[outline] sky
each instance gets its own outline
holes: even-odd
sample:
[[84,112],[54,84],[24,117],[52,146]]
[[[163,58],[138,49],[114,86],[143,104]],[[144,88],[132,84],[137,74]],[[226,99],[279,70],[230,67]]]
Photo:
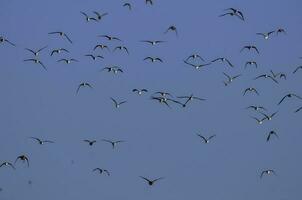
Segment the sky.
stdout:
[[[292,73],[302,62],[302,54],[301,1],[261,0],[248,1],[230,0],[210,0],[166,1],[154,0],[154,5],[146,5],[144,0],[129,1],[132,5],[131,12],[122,5],[127,1],[97,0],[76,1],[70,0],[36,1],[2,0],[0,10],[1,36],[16,44],[16,48],[7,43],[0,43],[0,88],[1,92],[0,109],[0,162],[14,162],[19,155],[28,155],[30,167],[20,161],[15,164],[16,170],[4,166],[0,168],[0,200],[33,199],[63,199],[67,200],[90,199],[165,199],[169,200],[192,199],[226,200],[243,199],[250,200],[257,199],[296,200],[302,198],[301,124],[302,112],[293,112],[302,105],[302,100],[291,98],[277,105],[281,98],[288,93],[302,95],[301,84],[302,72]],[[174,99],[182,101],[176,97],[193,94],[207,100],[203,101],[193,100],[184,108],[177,104],[171,104],[172,109],[149,98],[157,91],[166,91],[172,94]],[[197,70],[183,62],[192,52],[201,55],[206,62],[194,61],[189,62],[208,63],[219,57],[226,57],[234,64],[233,68],[218,62]],[[278,112],[274,118],[259,125],[251,116],[262,118],[261,114],[244,108],[250,105],[261,105],[268,109],[267,113]],[[23,61],[34,56],[24,48],[37,49],[47,46],[38,56],[46,67],[47,72],[38,64]],[[270,70],[287,74],[287,80],[279,79],[277,84],[268,79],[253,79],[259,75],[270,73]],[[229,16],[219,17],[228,7],[235,7],[244,13],[245,21]],[[93,11],[109,14],[97,22],[86,22],[81,11],[93,16]],[[255,33],[272,31],[284,27],[286,34],[273,35],[267,40]],[[119,65],[125,73],[114,74],[102,71],[103,67]],[[222,83],[225,79],[223,72],[232,75],[242,75],[227,86]],[[56,35],[48,35],[54,31],[63,31],[72,39],[72,44]],[[150,186],[138,176],[143,176],[153,179],[160,177],[165,178]],[[101,139],[124,140],[115,149]],[[244,45],[256,45],[260,52],[240,51]],[[40,145],[29,137],[51,140],[56,143]],[[66,48],[71,52],[50,56],[54,48]],[[242,95],[247,87],[256,87],[260,95],[250,94]],[[273,169],[277,174],[260,178],[261,170]],[[109,97],[128,102],[116,109]],[[96,167],[109,170],[110,176],[91,172]],[[83,82],[89,82],[94,88],[83,88],[76,94],[77,86]],[[148,56],[160,57],[163,61],[153,63],[142,60]],[[73,58],[79,61],[67,65],[57,61],[62,58]],[[101,55],[105,58],[95,61],[83,55],[92,53]],[[110,35],[118,37],[123,41],[109,41],[97,35]],[[141,40],[161,40],[165,42],[153,47]],[[135,88],[146,88],[149,92],[140,96],[131,91]],[[111,50],[92,50],[96,44],[107,44]],[[274,129],[279,137],[266,142],[267,134]],[[207,145],[196,134],[207,136],[216,135]],[[244,67],[245,61],[256,60],[259,67]],[[127,46],[129,55],[122,51],[111,51],[119,45]],[[173,32],[164,33],[170,25],[176,25],[178,36]],[[98,140],[93,146],[89,146],[83,139]]]

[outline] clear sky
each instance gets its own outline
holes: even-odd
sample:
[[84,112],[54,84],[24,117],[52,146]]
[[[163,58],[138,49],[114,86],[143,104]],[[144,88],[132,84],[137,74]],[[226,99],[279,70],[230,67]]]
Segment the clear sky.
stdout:
[[[0,162],[8,161],[13,163],[18,156],[24,154],[30,158],[30,168],[18,161],[15,165],[16,171],[4,166],[0,168],[0,200],[39,199],[47,200],[60,199],[70,200],[91,199],[125,200],[142,199],[155,199],[178,200],[184,199],[231,200],[241,199],[250,200],[297,200],[302,198],[301,124],[302,112],[293,113],[297,108],[302,106],[302,101],[294,98],[285,100],[281,105],[277,105],[281,98],[291,92],[302,96],[301,83],[302,71],[292,73],[302,62],[302,27],[302,1],[260,0],[247,1],[231,0],[190,0],[184,1],[154,0],[154,6],[146,5],[144,0],[128,0],[132,5],[131,11],[122,6],[126,1],[112,0],[87,0],[83,1],[65,0],[40,1],[35,0],[2,0],[0,10],[1,35],[17,45],[12,46],[7,43],[0,43],[0,88],[1,92],[0,109]],[[149,98],[156,91],[167,91],[175,97],[193,94],[207,101],[190,101],[186,108],[171,103],[171,109]],[[219,57],[226,57],[234,64],[234,68],[218,62],[197,70],[182,61],[193,53],[198,53],[208,62]],[[244,108],[253,104],[264,106],[269,114],[278,111],[274,118],[259,125],[251,116],[262,118],[261,114]],[[253,80],[257,75],[268,74],[270,70],[286,73],[288,80],[278,79],[279,85],[268,79]],[[47,72],[38,64],[22,61],[34,56],[24,48],[38,49],[47,45],[46,49],[40,52],[39,58],[47,68]],[[217,17],[228,7],[237,8],[243,12],[246,21],[231,16]],[[100,22],[86,22],[81,10],[94,17],[93,12],[108,13]],[[283,27],[288,34],[274,34],[267,40],[255,33],[272,31]],[[110,65],[119,65],[125,73],[115,74],[99,70]],[[225,79],[223,72],[232,75],[243,74],[226,87],[223,83]],[[151,178],[165,177],[150,188],[139,176]],[[73,44],[55,35],[47,34],[54,31],[63,31],[71,38]],[[245,51],[240,53],[241,48],[246,45],[256,45],[261,54]],[[54,144],[40,145],[28,137],[37,137],[54,141]],[[113,149],[101,139],[125,140]],[[110,97],[128,101],[117,110],[114,106]],[[97,167],[109,170],[112,176],[100,175],[91,171]],[[60,47],[67,49],[71,52],[50,56],[51,50]],[[243,91],[248,87],[256,87],[260,95],[248,94],[243,97]],[[81,82],[89,82],[94,89],[82,88],[76,96],[76,89]],[[116,36],[123,41],[110,41],[96,36],[105,34]],[[140,42],[142,40],[162,40],[167,42],[154,46]],[[73,58],[80,61],[66,65],[56,61],[62,58]],[[267,133],[274,129],[280,137],[266,142]],[[207,144],[203,143],[196,133],[206,136],[217,135]],[[277,175],[260,177],[261,170],[274,169]],[[160,57],[163,61],[153,63],[142,60],[148,56]],[[131,91],[135,88],[147,88],[149,92],[140,96]],[[83,55],[92,53],[101,55],[105,58],[95,61]],[[178,28],[178,37],[172,32],[163,34],[171,24]],[[244,67],[245,61],[256,60],[259,67]],[[130,54],[111,49],[120,45],[126,46]],[[97,44],[107,44],[111,51],[92,48]],[[98,140],[93,146],[83,143],[84,139]]]

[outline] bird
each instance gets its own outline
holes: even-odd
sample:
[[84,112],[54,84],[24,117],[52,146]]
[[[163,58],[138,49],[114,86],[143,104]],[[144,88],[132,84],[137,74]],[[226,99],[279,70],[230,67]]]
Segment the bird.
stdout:
[[149,5],[147,4],[149,3],[151,5],[153,5],[153,0],[145,0],[145,4]]
[[236,16],[243,21],[245,20],[242,12],[237,9],[233,8],[226,8],[228,9],[224,9],[224,11],[229,11],[229,12],[219,15],[219,17],[222,17],[228,15],[232,16]]
[[[156,100],[160,103],[162,103],[166,105],[167,107],[171,108],[171,107],[168,102],[169,101],[173,101],[171,102],[175,101],[176,104],[176,101],[165,97],[161,96],[162,97],[157,97],[151,96],[151,100]],[[178,103],[180,103],[179,101]]]
[[69,64],[73,62],[80,62],[77,60],[72,58],[70,59],[66,59],[64,58],[57,61],[58,62],[66,62],[64,63]]
[[28,168],[29,166],[29,160],[27,156],[25,155],[21,155],[17,157],[14,164],[16,164],[16,163],[19,159],[24,162],[26,161],[27,163]]
[[169,92],[159,91],[154,93],[154,94],[158,94],[162,96],[160,97],[167,97],[168,96],[173,97]]
[[145,180],[145,182],[146,180],[149,186],[155,185],[154,184],[154,183],[160,180],[164,179],[164,177],[157,178],[152,180],[142,176],[138,176],[141,178]]
[[72,44],[73,43],[71,39],[69,38],[67,34],[61,31],[58,31],[54,32],[47,33],[51,35],[53,34],[56,34],[62,37],[64,37]]
[[129,52],[127,48],[128,47],[122,46],[118,46],[116,47],[115,47],[113,51],[118,50],[116,49],[121,50],[125,50],[128,55],[129,53]]
[[47,140],[43,140],[36,137],[31,137],[29,138],[35,140],[39,143],[38,144],[42,145],[46,143],[55,143],[53,141]]
[[83,141],[88,143],[90,147],[91,146],[95,143],[96,143],[96,140],[88,140],[87,139],[83,140]]
[[302,106],[300,107],[294,111],[296,113],[302,110]]
[[249,65],[254,65],[257,69],[258,67],[257,62],[255,61],[247,61],[245,64],[245,68]]
[[102,70],[107,70],[107,72],[113,72],[115,74],[119,73],[117,72],[123,73],[123,71],[120,67],[114,66],[112,67],[105,67],[101,70],[104,71]]
[[153,46],[157,45],[158,44],[163,43],[166,41],[155,40],[151,41],[153,40],[143,40],[140,42],[143,42],[151,44]]
[[90,83],[86,82],[83,82],[79,84],[76,91],[76,94],[78,94],[78,93],[80,89],[80,88],[84,87],[88,87],[92,89],[93,89],[92,85]]
[[93,21],[99,21],[97,19],[93,17],[89,17],[86,13],[81,11],[80,13],[85,16],[86,21],[88,22],[92,20]]
[[98,58],[104,59],[104,57],[100,55],[87,54],[84,56],[89,57],[93,58],[92,59],[92,60],[96,60]]
[[194,64],[190,63],[185,60],[184,59],[184,63],[188,65],[192,66],[197,70],[205,66],[207,66],[211,64],[212,63],[198,64]]
[[265,116],[266,119],[270,121],[271,119],[272,121],[272,118],[279,112],[277,111],[275,112],[270,115],[266,114],[262,112],[260,112],[261,114]]
[[274,78],[281,78],[279,79],[284,78],[286,81],[287,77],[286,74],[280,72],[275,74],[271,69],[270,71],[271,73]]
[[129,10],[132,10],[132,5],[129,3],[127,2],[123,4],[123,7],[128,7]]
[[208,144],[212,138],[216,137],[216,135],[212,135],[207,138],[201,135],[202,134],[197,134],[197,137],[198,135],[201,139],[202,137],[202,139],[204,142],[204,143]]
[[169,32],[170,31],[174,31],[177,37],[178,35],[178,31],[176,27],[177,26],[172,25],[171,26],[170,25],[164,33],[165,34]]
[[119,143],[126,142],[122,140],[119,140],[115,141],[104,139],[102,139],[102,141],[107,142],[111,144],[113,149],[114,149],[117,144]]
[[14,169],[15,169],[14,165],[11,163],[6,161],[4,162],[0,165],[0,168],[4,166],[9,166]]
[[258,91],[254,88],[252,87],[248,87],[250,88],[246,88],[244,91],[243,95],[244,97],[246,93],[249,92],[253,92],[257,94],[259,97],[259,95]]
[[132,92],[136,92],[138,95],[142,95],[144,91],[145,92],[149,92],[148,91],[147,89],[136,89],[136,88],[132,90]]
[[107,35],[99,35],[99,37],[103,37],[109,40],[110,41],[114,40],[121,41],[122,41],[122,40],[116,37]]
[[34,54],[34,56],[38,56],[40,52],[46,48],[48,47],[46,46],[43,47],[37,50],[36,51],[28,48],[25,48],[26,50]]
[[275,78],[270,75],[265,74],[261,74],[263,75],[260,75],[254,78],[254,80],[256,80],[260,78],[263,78],[268,79],[268,78],[278,84],[279,83]]
[[233,76],[231,76],[227,74],[224,72],[223,73],[228,79],[226,83],[228,83],[228,84],[232,82],[234,81],[232,80],[234,80],[242,75],[240,74]]
[[269,132],[266,140],[268,142],[270,139],[272,135],[274,135],[278,138],[279,138],[278,134],[273,130]]
[[59,48],[57,49],[53,49],[50,55],[53,56],[54,53],[57,53],[58,54],[64,51],[65,52],[69,53],[69,51],[67,49],[63,48]]
[[271,32],[261,33],[257,33],[255,34],[263,36],[265,40],[268,40],[270,35],[276,32],[274,31],[269,31]]
[[189,59],[193,59],[194,60],[198,58],[202,61],[206,61],[199,55],[197,54],[193,54],[189,56],[188,56],[186,60],[187,62]]
[[224,57],[219,57],[221,58],[217,58],[211,61],[212,63],[217,61],[226,62],[227,62],[227,63],[230,67],[234,67],[234,66],[228,59]]
[[110,99],[112,100],[116,108],[119,108],[120,106],[121,105],[127,102],[127,101],[116,102],[118,101],[116,100],[115,99],[111,97]]
[[96,18],[99,22],[103,17],[108,15],[108,13],[106,13],[100,14],[99,12],[95,11],[92,12],[96,15]]
[[109,47],[106,45],[101,44],[97,44],[94,48],[93,50],[97,50],[95,49],[100,48],[103,50],[104,49],[108,49],[106,50],[110,51]]
[[185,103],[184,102],[183,107],[187,107],[186,106],[188,102],[194,100],[192,99],[203,101],[207,100],[202,98],[197,97],[192,94],[188,96],[179,96],[176,98],[187,99]]
[[294,75],[298,70],[302,69],[302,65],[300,66],[298,66],[293,72]]
[[163,63],[163,60],[161,58],[157,57],[151,57],[149,56],[143,59],[144,60],[150,60],[152,63],[158,61],[162,63]]
[[246,107],[246,109],[252,109],[256,111],[258,111],[262,110],[266,111],[267,109],[262,106],[251,105],[251,106]]
[[271,169],[267,169],[267,170],[262,171],[260,177],[260,178],[264,177],[262,176],[266,174],[267,175],[271,175],[272,174],[276,175],[275,171]]
[[0,44],[5,42],[8,43],[13,46],[15,47],[17,46],[13,43],[9,41],[9,40],[2,36],[0,36]]
[[285,28],[284,30],[283,28],[279,28],[275,31],[278,36],[280,33],[286,34]]
[[47,69],[45,65],[38,59],[34,58],[30,59],[26,59],[24,60],[25,62],[29,61],[33,62],[37,64],[40,64],[47,72]]
[[100,174],[105,173],[106,173],[107,176],[110,176],[110,174],[108,170],[99,168],[97,168],[93,169],[93,172],[98,171],[99,171]]
[[251,116],[250,117],[256,120],[259,125],[263,124],[263,123],[267,118],[266,117],[261,119],[261,120],[255,117]]
[[248,49],[250,52],[253,48],[259,55],[259,51],[257,47],[253,45],[247,45],[243,47],[240,51],[241,52],[246,49]]
[[290,98],[295,97],[301,100],[302,100],[302,98],[299,96],[293,93],[289,93],[287,94],[279,101],[278,105],[280,105],[286,98]]

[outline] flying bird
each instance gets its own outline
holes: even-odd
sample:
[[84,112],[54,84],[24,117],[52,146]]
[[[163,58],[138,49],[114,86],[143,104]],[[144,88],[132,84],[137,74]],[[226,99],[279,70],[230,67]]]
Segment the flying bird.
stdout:
[[47,33],[51,35],[53,34],[60,35],[58,36],[64,37],[72,44],[73,43],[71,39],[69,38],[67,34],[61,31],[55,31],[57,32],[53,32]]
[[100,13],[96,11],[92,12],[96,15],[96,18],[99,22],[103,17],[108,15],[108,13],[106,13],[100,14]]
[[118,50],[116,49],[121,50],[127,51],[126,52],[128,55],[129,53],[129,52],[127,48],[128,47],[122,46],[119,46],[115,47],[113,51]]
[[166,41],[154,40],[155,41],[149,40],[142,40],[144,41],[140,41],[143,42],[148,43],[152,45],[153,46],[154,46],[161,43],[165,42]]
[[178,31],[176,27],[177,26],[172,25],[171,26],[170,25],[164,33],[165,33],[165,34],[169,32],[170,31],[176,32],[175,33],[177,37],[178,35]]
[[249,116],[252,118],[257,121],[257,122],[259,125],[263,124],[263,123],[267,118],[266,117],[261,119],[255,118],[257,117]]
[[250,65],[250,66],[254,65],[257,69],[258,67],[257,62],[255,61],[247,61],[245,64],[245,68]]
[[256,111],[258,111],[262,110],[266,111],[267,109],[262,106],[258,106],[252,105],[245,108],[248,109],[252,109]]
[[132,10],[132,8],[131,4],[127,2],[128,3],[124,3],[123,6],[124,7],[128,7],[129,10]]
[[183,104],[179,102],[172,99],[170,99],[166,97],[160,96],[162,97],[157,97],[151,96],[151,100],[156,100],[160,103],[162,103],[166,105],[167,107],[171,108],[171,107],[168,102],[169,101],[173,101],[171,102],[177,103],[183,105]]
[[274,131],[272,131],[274,130],[270,131],[267,137],[266,141],[268,142],[273,134],[275,136],[278,138],[279,138],[278,134]]
[[160,58],[156,57],[151,57],[149,56],[143,59],[144,60],[149,60],[153,63],[157,61],[161,62],[162,64],[163,62],[164,61]]
[[164,179],[164,177],[157,178],[152,180],[142,176],[138,176],[141,178],[145,180],[145,182],[146,180],[149,186],[155,185],[154,184],[154,183],[160,180]]
[[173,97],[169,92],[159,91],[154,93],[155,94],[159,94],[163,97],[167,97],[168,96]]
[[99,168],[95,168],[94,170],[93,168],[93,172],[98,171],[100,174],[105,173],[106,173],[107,176],[110,176],[110,174],[108,170]]
[[271,32],[261,33],[257,33],[255,34],[263,36],[265,40],[268,40],[270,35],[276,32],[274,31],[269,31]]
[[254,80],[256,80],[260,78],[270,79],[271,80],[278,84],[279,83],[275,78],[270,75],[265,74],[261,74],[263,75],[260,75],[254,78]]
[[187,107],[186,106],[189,101],[196,100],[202,101],[207,100],[202,98],[197,97],[192,94],[188,96],[179,96],[176,98],[187,99],[185,103],[184,102],[183,107]]
[[95,49],[100,48],[103,50],[104,49],[108,49],[106,50],[110,51],[109,47],[106,45],[101,44],[97,44],[94,48],[93,50],[97,50]]
[[31,137],[29,138],[35,140],[39,143],[38,144],[42,145],[46,143],[55,143],[53,141],[47,140],[43,140],[36,137]]
[[95,143],[96,143],[96,140],[88,140],[87,139],[83,140],[83,141],[88,143],[90,147],[91,146]]
[[100,55],[87,54],[84,56],[89,57],[93,60],[94,60],[94,61],[98,58],[104,59],[104,57]]
[[217,58],[211,61],[212,63],[218,61],[222,62],[226,62],[230,67],[234,67],[234,66],[228,59],[224,57],[219,57],[221,58]]
[[115,74],[119,73],[117,72],[123,73],[123,71],[120,67],[114,66],[112,67],[105,67],[101,70],[104,71],[102,70],[107,70],[107,72],[113,72]]
[[244,97],[246,93],[249,92],[253,92],[257,94],[259,97],[259,94],[257,90],[255,88],[249,87],[250,88],[246,88],[243,94]]
[[15,169],[14,165],[11,163],[6,161],[4,162],[0,165],[0,168],[4,166],[9,166],[14,169]]
[[241,74],[235,75],[236,76],[231,76],[227,74],[224,72],[223,73],[228,79],[226,83],[228,83],[228,84],[232,82],[237,78],[241,76]]
[[85,16],[85,18],[87,22],[92,21],[99,21],[97,19],[93,17],[89,17],[86,13],[81,11],[80,13]]
[[191,54],[193,55],[188,56],[186,60],[187,62],[189,59],[193,59],[194,60],[198,58],[199,59],[202,61],[205,61],[200,55],[196,54]]
[[110,41],[114,40],[121,41],[123,41],[118,38],[113,36],[105,35],[99,35],[99,37],[103,37],[109,40]]
[[11,42],[7,39],[2,36],[0,36],[0,44],[5,42],[10,44],[11,45],[15,47],[16,45],[15,44]]
[[83,88],[87,87],[93,89],[92,85],[91,84],[86,82],[81,82],[83,83],[80,83],[76,91],[76,93],[77,95],[79,91],[83,86]]
[[275,112],[270,115],[266,114],[262,112],[259,112],[264,116],[265,116],[266,119],[270,121],[271,119],[272,121],[272,118],[279,112],[277,111]]
[[40,52],[46,48],[48,47],[46,46],[43,47],[37,50],[36,51],[28,48],[25,48],[26,50],[34,54],[34,56],[38,56]]
[[148,4],[153,5],[153,0],[145,0],[145,4],[146,4],[150,3]]
[[250,50],[248,51],[255,50],[259,55],[259,51],[257,47],[253,45],[246,45],[248,46],[244,46],[240,51],[241,52],[245,50],[245,49]]
[[47,72],[47,69],[45,65],[38,59],[34,58],[30,59],[26,59],[24,60],[25,62],[29,61],[33,62],[37,64],[40,64]]
[[80,62],[78,60],[71,58],[73,59],[66,59],[64,58],[57,61],[58,62],[66,62],[64,63],[69,64],[73,62]]
[[205,66],[207,66],[211,64],[212,63],[198,64],[194,64],[190,63],[185,60],[184,59],[184,63],[188,65],[192,66],[197,70]]
[[286,33],[285,29],[281,28],[278,28],[276,31],[277,35],[279,35],[281,33],[286,34]]
[[280,105],[286,98],[290,98],[295,97],[301,100],[302,100],[302,98],[299,96],[293,93],[290,93],[286,95],[279,101],[278,105]]
[[116,145],[120,143],[124,142],[126,141],[120,140],[115,141],[104,139],[101,140],[103,141],[111,144],[113,149],[114,149]]
[[204,143],[208,144],[212,138],[216,137],[216,135],[212,135],[207,138],[201,135],[202,134],[197,134],[197,136],[199,136],[204,142]]
[[119,108],[120,106],[121,105],[127,102],[128,101],[123,101],[119,102],[113,98],[111,97],[110,99],[112,100],[116,108]]
[[148,91],[147,89],[133,89],[132,92],[136,92],[138,95],[142,95],[144,91],[145,92],[149,92]]
[[275,171],[271,169],[267,169],[267,170],[262,171],[260,177],[260,178],[264,177],[262,176],[266,174],[267,175],[272,175],[270,174],[276,175]]
[[227,8],[229,9],[225,9],[224,11],[228,11],[229,12],[219,15],[219,17],[222,17],[227,15],[234,16],[235,16],[242,20],[243,21],[245,20],[242,12],[237,9],[233,8]]
[[25,155],[21,155],[17,157],[14,164],[16,164],[16,163],[19,159],[24,162],[26,161],[27,163],[28,168],[29,166],[29,160],[27,156]]
[[57,49],[53,49],[50,55],[53,56],[54,53],[59,54],[64,51],[65,52],[69,53],[70,52],[66,49],[64,48],[61,48]]

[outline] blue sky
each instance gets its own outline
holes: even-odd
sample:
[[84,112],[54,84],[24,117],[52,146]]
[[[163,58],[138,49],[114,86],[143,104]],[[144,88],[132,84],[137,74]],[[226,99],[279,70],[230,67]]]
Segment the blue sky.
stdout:
[[[16,48],[1,42],[0,47],[1,60],[0,85],[1,92],[0,117],[1,124],[0,161],[14,161],[18,155],[27,154],[30,160],[30,168],[18,161],[15,170],[5,167],[0,168],[0,199],[6,200],[23,199],[128,199],[230,199],[299,199],[302,195],[300,188],[302,184],[301,161],[301,122],[302,112],[293,113],[302,104],[301,100],[289,99],[278,106],[279,100],[290,91],[301,95],[301,73],[291,74],[302,63],[301,30],[301,12],[302,2],[297,0],[283,1],[230,1],[169,1],[154,0],[154,6],[146,6],[143,0],[131,1],[133,9],[129,11],[122,6],[125,1],[95,0],[80,1],[64,0],[43,1],[31,0],[26,1],[2,0],[0,9],[1,35],[16,44]],[[193,94],[208,100],[190,102],[186,108],[171,103],[172,110],[149,99],[155,91],[166,91],[176,96]],[[218,57],[227,57],[236,67],[231,68],[224,64],[215,63],[198,71],[182,62],[191,53],[198,53],[208,62]],[[268,109],[268,113],[279,112],[272,120],[259,125],[249,116],[262,116],[244,108],[253,104],[262,105]],[[264,79],[252,80],[259,75],[271,71],[287,73],[287,80],[280,80],[278,84]],[[25,48],[37,49],[47,45],[39,57],[49,70],[45,71],[41,66],[23,60],[33,57]],[[235,17],[217,17],[228,7],[239,8],[247,18],[245,22]],[[99,22],[86,22],[80,11],[92,14],[93,11],[110,13]],[[111,49],[124,44],[131,54],[101,50],[93,51],[93,47],[98,43],[108,45]],[[255,33],[274,30],[280,27],[286,30],[287,34],[274,35],[266,41]],[[123,68],[124,73],[116,75],[99,70],[109,65],[117,65]],[[225,79],[223,72],[233,75],[243,74],[226,88],[221,82]],[[139,176],[154,178],[166,177],[150,188]],[[48,33],[53,31],[65,31],[74,44]],[[36,137],[53,140],[54,144],[39,145],[27,137]],[[113,150],[110,145],[101,141],[103,139],[126,140]],[[252,44],[259,48],[260,54],[248,51],[240,53],[242,46]],[[163,58],[164,63],[150,63],[142,60],[149,55]],[[93,173],[92,169],[97,167],[108,169],[111,173],[110,177]],[[71,52],[50,57],[51,49],[62,47]],[[261,171],[270,168],[274,169],[278,175],[259,178]],[[110,97],[128,101],[117,110],[113,106]],[[260,95],[242,95],[246,87],[256,87]],[[96,36],[105,34],[119,37],[123,42],[109,41]],[[197,133],[207,136],[217,134],[209,144],[202,143]],[[84,88],[76,95],[76,90],[81,81],[93,84],[93,89]],[[133,88],[146,88],[150,91],[141,97],[131,92]],[[154,46],[144,44],[140,40],[163,40],[167,42]],[[93,53],[102,55],[106,59],[93,61],[83,55]],[[76,58],[79,62],[68,65],[56,61],[62,58]],[[172,33],[163,34],[170,25],[176,25],[180,37]],[[259,65],[257,69],[252,67],[245,69],[244,65],[247,60],[255,60]],[[266,136],[270,130],[275,130],[279,136],[266,143]],[[83,139],[96,139],[97,143],[91,147],[84,143]]]

